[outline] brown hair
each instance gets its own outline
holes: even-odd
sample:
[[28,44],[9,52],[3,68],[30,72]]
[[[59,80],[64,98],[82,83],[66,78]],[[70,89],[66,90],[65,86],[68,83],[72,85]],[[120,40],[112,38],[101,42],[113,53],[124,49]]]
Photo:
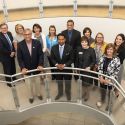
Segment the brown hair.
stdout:
[[32,29],[33,33],[35,33],[34,28],[36,27],[40,29],[40,32],[42,32],[42,28],[39,24],[35,23],[37,24],[34,24]]
[[81,42],[84,41],[86,41],[88,44],[89,47],[89,42],[88,37],[84,36],[81,37]]
[[21,24],[16,24],[15,27],[15,31],[18,35],[18,27],[21,27],[24,31],[24,26]]
[[113,43],[108,43],[110,44],[107,44],[105,49],[104,54],[107,55],[107,51],[109,48],[113,48],[113,56],[117,56],[116,55],[115,47]]
[[[56,37],[56,27],[54,25],[50,25],[49,27],[49,32],[52,27],[53,28],[55,29],[55,34],[54,34]],[[49,37],[51,35],[50,32],[49,33]]]
[[8,25],[5,23],[1,23],[0,26],[0,28],[5,25],[6,25],[8,29]]

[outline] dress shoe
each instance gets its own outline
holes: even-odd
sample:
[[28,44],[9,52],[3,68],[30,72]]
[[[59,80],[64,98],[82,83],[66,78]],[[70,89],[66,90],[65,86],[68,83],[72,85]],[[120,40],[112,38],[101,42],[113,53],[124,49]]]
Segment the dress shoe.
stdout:
[[63,95],[59,94],[55,97],[55,101],[56,100],[60,99]]
[[[7,83],[8,88],[9,87],[12,87],[12,84]],[[15,86],[14,84],[13,86]]]
[[29,98],[29,102],[32,103],[33,103],[34,99],[33,98]]
[[42,96],[38,96],[38,99],[41,100],[44,98]]
[[71,100],[71,96],[68,95],[67,98],[68,102],[69,101]]

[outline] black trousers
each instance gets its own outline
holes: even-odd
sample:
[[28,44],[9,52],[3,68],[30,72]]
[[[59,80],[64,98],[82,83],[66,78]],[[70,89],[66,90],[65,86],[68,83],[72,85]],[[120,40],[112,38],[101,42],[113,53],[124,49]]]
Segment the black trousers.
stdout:
[[56,78],[58,86],[58,93],[59,95],[63,95],[63,87],[64,89],[63,84],[63,80],[65,83],[65,90],[66,96],[72,97],[71,96],[71,80],[72,76],[70,75],[63,75],[59,74],[61,75],[56,75]]
[[108,93],[110,94],[111,89],[112,91],[112,86],[105,85],[100,83],[101,91],[100,89],[101,95],[101,101],[104,102],[105,101],[107,89],[108,89]]
[[[11,58],[6,61],[2,62],[4,73],[4,74],[11,75],[16,74],[16,72],[15,59],[13,58]],[[5,77],[6,81],[9,81],[10,82],[16,79],[14,76],[12,79],[8,77]]]

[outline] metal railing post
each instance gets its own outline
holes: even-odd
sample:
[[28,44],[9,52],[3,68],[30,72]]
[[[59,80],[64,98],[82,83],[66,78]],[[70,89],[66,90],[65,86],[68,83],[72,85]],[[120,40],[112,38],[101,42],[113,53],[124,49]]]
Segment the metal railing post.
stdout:
[[3,11],[6,24],[8,21],[8,12],[7,7],[6,0],[3,0]]
[[74,0],[73,3],[74,15],[75,16],[77,16],[77,0]]
[[40,0],[39,3],[39,10],[40,16],[42,19],[43,15],[43,2]]
[[114,1],[112,0],[111,0],[109,2],[109,10],[108,17],[111,18],[112,18],[113,9],[113,5]]

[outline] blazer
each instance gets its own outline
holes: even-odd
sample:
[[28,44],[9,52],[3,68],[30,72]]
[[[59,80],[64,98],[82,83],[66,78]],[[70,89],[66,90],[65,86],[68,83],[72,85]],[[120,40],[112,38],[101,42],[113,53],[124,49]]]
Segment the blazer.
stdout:
[[81,68],[85,69],[84,68],[90,67],[90,69],[94,69],[93,68],[96,62],[96,55],[94,49],[90,47],[87,49],[83,49],[82,47],[78,47],[76,53],[76,61],[75,59],[76,63],[76,67]]
[[57,64],[65,64],[66,67],[71,67],[71,65],[73,62],[73,51],[71,46],[67,44],[64,45],[63,56],[62,54],[62,59],[60,58],[59,49],[59,44],[55,45],[54,45],[51,50],[51,60],[54,66]]
[[[107,73],[104,75],[107,75],[116,79],[117,81],[119,70],[120,72],[120,61],[119,57],[113,57],[111,61],[108,65],[107,69]],[[104,60],[106,56],[104,54],[100,59],[99,63],[98,68],[99,73],[102,73],[103,75],[103,70]]]
[[32,48],[31,52],[32,50],[32,55],[30,55],[27,45],[25,40],[22,41],[18,43],[17,52],[17,57],[19,65],[21,69],[23,68],[27,68],[29,70],[35,69],[39,66],[43,66],[44,59],[43,54],[43,52],[41,50],[41,45],[39,41],[32,39]]
[[66,39],[66,43],[70,45],[72,45],[70,46],[74,49],[73,50],[77,48],[79,46],[81,46],[81,33],[78,31],[74,29],[73,28],[72,34],[71,41],[69,41],[68,30],[65,30],[61,32],[65,35]]
[[13,43],[13,37],[11,33],[12,32],[7,32],[7,34],[9,37],[12,43],[12,51],[9,44],[6,38],[2,32],[0,32],[0,60],[1,62],[5,62],[9,61],[12,57],[10,57],[11,52],[15,52],[15,49]]

